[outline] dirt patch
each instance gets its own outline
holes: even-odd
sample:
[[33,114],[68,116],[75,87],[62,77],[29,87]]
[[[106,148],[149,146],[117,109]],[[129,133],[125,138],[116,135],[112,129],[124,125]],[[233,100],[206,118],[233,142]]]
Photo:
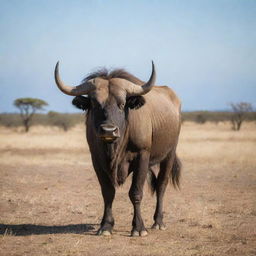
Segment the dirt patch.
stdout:
[[256,204],[255,199],[256,187],[255,126],[243,127],[242,131],[238,133],[231,131],[225,126],[184,124],[182,131],[178,152],[183,164],[182,182],[181,191],[176,191],[169,185],[164,202],[166,231],[151,231],[155,202],[145,186],[142,213],[150,236],[142,238],[130,238],[130,234],[133,209],[128,196],[130,176],[123,187],[118,188],[114,205],[115,227],[112,237],[99,237],[95,235],[100,223],[103,206],[99,185],[91,164],[88,149],[85,143],[83,128],[75,129],[67,133],[60,133],[56,130],[47,135],[48,131],[41,130],[42,134],[32,132],[31,136],[12,132],[0,135],[1,145],[0,179],[1,194],[0,207],[1,211],[0,224],[0,255],[165,255],[256,255]]

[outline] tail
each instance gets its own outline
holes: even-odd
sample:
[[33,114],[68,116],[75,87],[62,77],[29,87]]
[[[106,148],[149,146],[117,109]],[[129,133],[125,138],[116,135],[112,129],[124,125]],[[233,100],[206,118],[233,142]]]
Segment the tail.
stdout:
[[179,189],[180,187],[180,179],[182,166],[181,162],[177,156],[176,154],[175,157],[171,173],[170,177],[171,181],[172,185],[173,183],[174,188]]
[[[181,162],[177,156],[176,154],[175,156],[171,172],[170,173],[170,180],[174,187],[174,188],[179,189],[180,189],[180,179],[182,166]],[[159,169],[159,165],[157,165],[149,167],[147,178],[147,181],[152,195],[155,193],[157,185],[157,178],[155,174],[156,173],[158,173]],[[153,169],[156,169],[154,173]]]

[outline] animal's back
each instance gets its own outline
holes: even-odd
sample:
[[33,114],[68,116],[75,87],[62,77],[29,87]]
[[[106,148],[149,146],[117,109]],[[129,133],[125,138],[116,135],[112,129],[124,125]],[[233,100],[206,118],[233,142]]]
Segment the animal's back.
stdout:
[[166,86],[155,86],[150,92],[144,96],[146,101],[145,105],[139,109],[131,111],[129,117],[131,140],[136,144],[138,148],[143,148],[147,149],[151,152],[150,161],[153,164],[159,162],[166,157],[169,152],[176,147],[180,129],[180,102],[174,91]]

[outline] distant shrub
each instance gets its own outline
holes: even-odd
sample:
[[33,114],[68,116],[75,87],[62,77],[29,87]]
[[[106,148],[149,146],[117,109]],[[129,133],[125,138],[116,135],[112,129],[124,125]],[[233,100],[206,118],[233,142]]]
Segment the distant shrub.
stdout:
[[195,121],[200,124],[204,124],[206,121],[206,117],[204,115],[198,114],[196,117]]
[[230,105],[232,109],[233,113],[230,120],[232,125],[232,129],[236,131],[239,131],[241,128],[243,122],[248,118],[248,114],[253,111],[253,108],[251,103],[244,102],[241,102],[237,103],[231,103]]
[[79,114],[79,118],[78,120],[78,115],[74,114],[65,114],[52,111],[51,110],[48,114],[48,118],[50,126],[51,125],[56,126],[64,130],[64,131],[68,131],[70,129],[78,123],[81,122],[81,117]]

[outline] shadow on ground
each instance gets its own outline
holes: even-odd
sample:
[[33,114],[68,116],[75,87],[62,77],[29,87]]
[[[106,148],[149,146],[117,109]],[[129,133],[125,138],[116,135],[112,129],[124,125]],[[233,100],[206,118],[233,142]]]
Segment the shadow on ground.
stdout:
[[84,234],[89,232],[95,229],[96,224],[75,224],[71,225],[55,226],[48,226],[38,225],[28,224],[12,225],[0,224],[0,235],[5,235],[24,236],[31,235],[52,234],[72,233],[77,234]]

